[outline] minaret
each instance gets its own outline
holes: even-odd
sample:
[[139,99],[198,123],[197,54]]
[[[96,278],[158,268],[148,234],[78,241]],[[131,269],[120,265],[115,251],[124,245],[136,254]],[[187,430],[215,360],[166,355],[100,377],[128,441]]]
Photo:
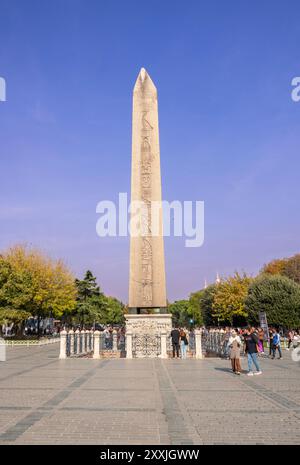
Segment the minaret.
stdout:
[[133,92],[132,139],[131,197],[131,208],[135,202],[142,202],[143,206],[139,211],[131,212],[131,223],[137,219],[142,228],[139,234],[131,235],[130,242],[129,313],[146,313],[153,309],[157,312],[165,313],[166,300],[165,268],[162,223],[162,211],[160,207],[156,220],[157,230],[153,235],[152,221],[154,216],[152,208],[152,202],[161,207],[161,182],[158,113],[157,90],[146,70],[142,67],[135,84]]
[[221,281],[220,276],[219,278],[219,273],[217,272],[215,284],[219,284]]

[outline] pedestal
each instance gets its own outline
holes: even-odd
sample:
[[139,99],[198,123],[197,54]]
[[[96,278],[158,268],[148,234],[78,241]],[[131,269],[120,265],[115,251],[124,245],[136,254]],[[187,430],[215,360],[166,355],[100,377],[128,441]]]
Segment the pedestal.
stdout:
[[165,314],[156,313],[154,314],[129,314],[125,315],[126,323],[126,333],[132,335],[130,336],[131,342],[131,349],[130,353],[133,358],[147,358],[166,357],[166,348],[161,345],[165,345],[166,341],[169,337],[172,329],[172,314],[163,313]]

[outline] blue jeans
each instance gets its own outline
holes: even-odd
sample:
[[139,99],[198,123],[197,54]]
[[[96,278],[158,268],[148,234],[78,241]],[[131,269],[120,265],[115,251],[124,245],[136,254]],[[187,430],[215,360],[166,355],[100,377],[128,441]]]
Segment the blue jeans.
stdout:
[[272,355],[275,359],[276,351],[277,348],[278,350],[279,356],[281,359],[282,355],[281,349],[280,345],[277,345],[273,344],[272,349]]
[[181,353],[181,358],[184,359],[186,358],[187,346],[184,342],[185,341],[181,341],[180,343]]
[[259,370],[260,372],[260,368],[257,359],[257,353],[249,353],[247,354],[248,362],[248,366],[249,372],[252,371],[252,364],[253,362],[256,368],[258,372]]

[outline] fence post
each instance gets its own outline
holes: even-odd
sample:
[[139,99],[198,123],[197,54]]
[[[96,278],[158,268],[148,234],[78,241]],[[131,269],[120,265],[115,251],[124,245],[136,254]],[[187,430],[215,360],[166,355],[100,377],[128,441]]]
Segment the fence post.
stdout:
[[118,335],[116,330],[114,330],[113,333],[113,351],[117,352],[116,351],[118,350],[117,343],[118,342],[117,339]]
[[90,350],[90,337],[91,331],[89,330],[87,330],[87,351],[89,354]]
[[74,332],[72,328],[69,332],[70,340],[70,356],[74,355]]
[[6,361],[6,346],[4,338],[0,337],[0,363],[2,360],[2,362]]
[[80,334],[80,336],[82,340],[81,348],[82,348],[81,354],[85,354],[86,353],[85,348],[86,335],[86,331],[87,330],[83,329]]
[[84,341],[84,353],[87,353],[88,352],[87,347],[87,346],[88,330],[85,330]]
[[95,332],[94,330],[94,348],[93,359],[99,359],[100,357],[100,331],[96,330]]
[[201,359],[203,358],[202,349],[201,332],[201,330],[195,330],[195,355],[196,359]]
[[76,347],[75,352],[76,350],[76,355],[79,355],[80,351],[80,331],[78,328],[75,332],[76,336]]
[[126,358],[131,359],[133,358],[132,349],[132,333],[133,332],[130,331],[126,332]]
[[164,359],[166,359],[168,357],[167,354],[167,335],[166,331],[162,331],[160,335],[161,341],[161,353],[160,357]]
[[88,328],[85,333],[85,350],[87,354],[89,353],[90,349],[90,331]]
[[105,339],[104,332],[100,332],[100,351],[102,351],[106,349]]
[[67,356],[66,351],[66,345],[67,331],[64,330],[60,332],[60,350],[59,359],[66,359]]
[[90,330],[89,339],[89,352],[92,352],[93,350],[93,337],[94,331],[92,330]]

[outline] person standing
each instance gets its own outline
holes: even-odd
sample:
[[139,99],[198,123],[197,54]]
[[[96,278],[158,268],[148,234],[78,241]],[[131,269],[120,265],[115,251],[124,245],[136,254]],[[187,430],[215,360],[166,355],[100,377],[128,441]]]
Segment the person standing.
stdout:
[[274,329],[273,339],[272,352],[272,359],[274,359],[276,354],[276,349],[278,350],[279,356],[278,358],[280,359],[282,358],[281,345],[280,336],[276,329],[275,331]]
[[[247,352],[248,366],[248,376],[253,376],[253,374],[258,375],[262,374],[262,371],[260,369],[259,364],[257,358],[258,349],[257,348],[258,341],[258,337],[256,333],[255,334],[255,329],[252,327],[247,330],[245,336],[244,335],[245,350],[246,354]],[[253,363],[255,366],[257,371],[255,372],[252,371],[252,367]]]
[[258,343],[259,353],[262,355],[264,355],[264,330],[262,328],[258,328]]
[[231,362],[232,370],[234,374],[240,375],[241,373],[240,355],[241,339],[240,337],[235,330],[233,330],[229,338],[228,343],[229,355]]
[[293,330],[289,330],[288,333],[288,346],[287,350],[289,350],[293,340],[294,335],[294,331]]
[[176,353],[177,358],[179,358],[179,347],[180,333],[178,329],[178,328],[175,327],[171,332],[171,334],[170,336],[172,340],[173,358],[175,358],[175,351]]
[[186,360],[187,352],[188,341],[186,333],[182,328],[180,331],[180,342],[181,358]]
[[272,329],[270,329],[269,334],[269,358],[272,354],[273,348],[273,338],[274,330]]

